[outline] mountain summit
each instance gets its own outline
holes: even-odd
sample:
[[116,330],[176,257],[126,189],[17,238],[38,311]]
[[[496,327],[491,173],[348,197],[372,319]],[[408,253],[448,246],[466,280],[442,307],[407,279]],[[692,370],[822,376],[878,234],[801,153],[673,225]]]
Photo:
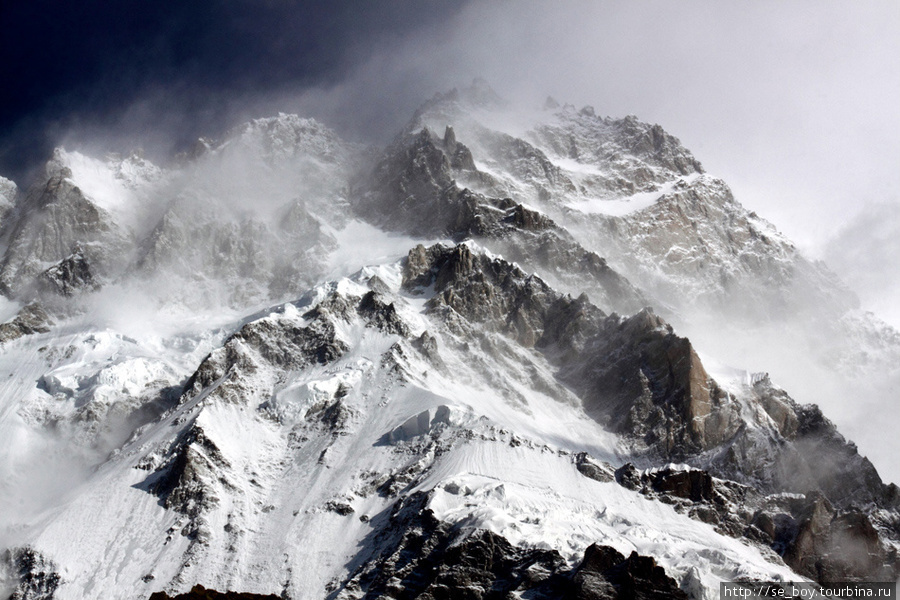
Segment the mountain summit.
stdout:
[[316,121],[283,114],[238,126],[221,141],[203,140],[171,166],[157,167],[139,155],[96,158],[58,148],[43,175],[24,190],[0,177],[0,363],[7,375],[0,379],[0,596],[14,599],[255,597],[328,599],[421,598],[717,598],[720,581],[894,581],[900,573],[900,493],[838,430],[825,408],[795,400],[821,372],[848,403],[860,397],[886,402],[900,363],[900,334],[856,308],[855,296],[822,264],[807,260],[775,227],[741,205],[728,188],[662,127],[548,101],[542,109],[519,111],[480,81],[425,102],[387,148],[352,145]]

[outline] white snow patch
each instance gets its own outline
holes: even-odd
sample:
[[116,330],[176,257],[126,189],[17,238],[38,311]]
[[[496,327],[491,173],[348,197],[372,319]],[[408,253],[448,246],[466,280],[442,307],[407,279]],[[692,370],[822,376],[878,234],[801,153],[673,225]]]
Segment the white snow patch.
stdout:
[[[643,210],[653,205],[666,195],[672,193],[679,184],[691,184],[702,175],[694,173],[665,183],[654,191],[637,193],[627,197],[610,199],[604,198],[591,198],[582,200],[573,197],[565,204],[570,208],[586,214],[601,214],[619,217]],[[587,170],[590,166],[577,163]]]
[[703,584],[705,599],[717,598],[719,581],[731,581],[738,577],[755,577],[763,580],[786,581],[798,578],[788,568],[768,562],[757,549],[743,542],[717,533],[711,526],[678,514],[671,506],[648,499],[613,482],[601,483],[582,476],[573,466],[570,457],[547,451],[538,451],[488,442],[472,442],[461,452],[453,453],[444,460],[422,489],[435,485],[429,505],[437,518],[469,530],[487,529],[505,537],[516,546],[558,550],[573,567],[582,558],[584,550],[592,543],[611,545],[627,556],[632,551],[652,556],[678,581],[684,580],[693,570]]
[[9,321],[14,318],[22,307],[22,303],[9,299],[4,296],[0,296],[0,323],[4,323]]
[[71,172],[71,182],[78,187],[87,198],[99,207],[113,215],[117,222],[130,224],[143,214],[142,207],[138,206],[142,200],[141,187],[158,180],[161,176],[160,169],[148,161],[135,155],[122,159],[111,157],[104,161],[93,158],[76,151],[69,152],[62,148],[56,148],[52,162],[61,167],[67,167]]
[[338,247],[328,256],[327,279],[333,279],[349,275],[359,270],[361,266],[391,263],[407,255],[410,249],[420,243],[429,244],[429,242],[398,234],[388,233],[360,220],[351,220],[341,229],[331,231],[332,235],[337,239]]

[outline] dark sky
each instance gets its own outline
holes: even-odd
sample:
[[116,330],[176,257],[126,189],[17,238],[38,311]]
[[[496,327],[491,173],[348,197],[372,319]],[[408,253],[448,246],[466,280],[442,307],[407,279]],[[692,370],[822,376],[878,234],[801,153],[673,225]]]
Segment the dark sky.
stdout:
[[[175,145],[228,126],[228,112],[236,99],[287,90],[337,83],[355,63],[365,59],[368,48],[437,25],[456,15],[466,0],[431,2],[416,0],[389,0],[376,3],[347,0],[311,1],[279,0],[0,0],[0,88],[0,174],[21,181],[29,168],[42,162],[64,133],[73,129],[102,129],[112,124],[132,134],[154,129],[161,108],[178,113]],[[147,99],[155,108],[142,113],[133,109],[135,103]]]

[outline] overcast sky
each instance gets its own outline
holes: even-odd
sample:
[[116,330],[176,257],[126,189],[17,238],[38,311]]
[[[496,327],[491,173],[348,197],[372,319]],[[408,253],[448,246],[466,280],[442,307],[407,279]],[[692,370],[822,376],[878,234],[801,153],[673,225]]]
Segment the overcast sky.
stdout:
[[247,0],[172,1],[114,0],[79,3],[43,0],[8,0],[0,3],[0,86],[0,172],[22,182],[56,144],[122,150],[141,145],[156,159],[202,135],[215,135],[238,121],[283,110],[317,116],[350,138],[386,141],[423,99],[482,75],[504,96],[537,106],[549,94],[564,102],[593,105],[601,115],[633,115],[661,125],[690,148],[710,172],[729,181],[740,201],[776,224],[812,256],[825,258],[861,293],[864,303],[900,326],[900,283],[896,241],[900,236],[900,16],[897,0],[838,2],[803,0],[609,2],[587,1],[524,2],[511,0],[434,2],[394,0],[377,4],[351,1]]

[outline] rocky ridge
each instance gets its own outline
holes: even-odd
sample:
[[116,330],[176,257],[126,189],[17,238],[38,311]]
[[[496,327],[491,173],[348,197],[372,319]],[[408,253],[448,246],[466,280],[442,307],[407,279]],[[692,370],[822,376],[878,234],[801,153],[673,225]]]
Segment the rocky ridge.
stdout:
[[[60,151],[48,172],[2,219],[4,293],[24,309],[1,327],[5,363],[23,372],[2,385],[12,409],[0,407],[0,424],[22,431],[50,431],[112,450],[46,522],[26,526],[4,562],[14,597],[77,597],[105,585],[114,597],[213,593],[213,589],[286,597],[506,597],[514,592],[554,598],[644,597],[711,598],[718,580],[807,577],[820,581],[896,577],[900,533],[897,492],[816,407],[797,403],[765,375],[724,378],[681,328],[690,302],[744,320],[798,319],[845,321],[854,300],[821,265],[808,262],[768,224],[742,208],[672,135],[638,120],[599,118],[593,110],[547,105],[543,124],[502,132],[482,123],[504,104],[484,83],[433,99],[383,153],[353,146],[315,122],[286,114],[237,127],[223,143],[204,141],[176,167],[162,171],[138,156],[96,161]],[[95,303],[136,285],[161,305],[231,307],[237,316],[199,340],[180,334],[84,334]],[[349,255],[347,237],[360,230],[390,241],[387,257],[347,278],[315,284]],[[635,210],[612,215],[597,208],[630,204]],[[851,340],[888,338],[871,327]],[[108,556],[109,564],[86,564],[84,554]],[[88,549],[61,541],[85,539]]]

